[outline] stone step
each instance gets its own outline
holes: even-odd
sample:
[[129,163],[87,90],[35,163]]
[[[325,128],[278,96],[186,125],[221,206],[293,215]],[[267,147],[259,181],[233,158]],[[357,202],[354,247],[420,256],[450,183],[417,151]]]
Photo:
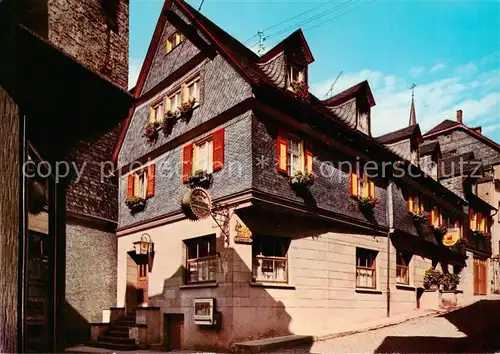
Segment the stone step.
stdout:
[[115,343],[113,344],[129,345],[134,344],[135,346],[135,340],[133,339],[121,337],[117,337],[107,334],[105,334],[98,337],[98,341],[100,342]]
[[110,328],[104,332],[104,335],[107,336],[125,338],[129,339],[129,331],[127,330],[116,329]]
[[107,342],[95,341],[97,342],[91,342],[87,343],[87,345],[98,348],[99,348],[122,351],[133,351],[139,349],[139,348],[135,343],[133,344],[121,344],[117,343]]

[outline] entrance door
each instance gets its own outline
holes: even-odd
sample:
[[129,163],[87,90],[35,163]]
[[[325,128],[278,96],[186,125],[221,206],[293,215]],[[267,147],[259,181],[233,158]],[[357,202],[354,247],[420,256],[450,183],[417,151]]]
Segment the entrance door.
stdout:
[[474,257],[474,295],[487,295],[487,260]]
[[167,347],[166,350],[171,350],[182,349],[183,344],[184,322],[184,314],[165,314],[164,322],[165,326],[165,335]]
[[139,306],[143,305],[147,305],[148,301],[148,263],[142,263],[137,265],[138,268],[137,273],[138,276],[137,281],[137,305]]

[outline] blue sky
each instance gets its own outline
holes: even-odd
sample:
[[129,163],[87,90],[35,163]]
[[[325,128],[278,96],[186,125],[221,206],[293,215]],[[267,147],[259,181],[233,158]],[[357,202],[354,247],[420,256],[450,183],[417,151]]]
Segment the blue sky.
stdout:
[[[321,98],[325,98],[329,88],[341,71],[343,72],[334,88],[334,94],[365,79],[369,81],[377,104],[372,110],[372,131],[375,136],[407,126],[411,95],[410,86],[414,81],[417,85],[415,91],[417,119],[424,132],[445,118],[455,119],[455,111],[460,108],[464,111],[464,122],[471,126],[483,125],[483,134],[500,143],[500,1],[414,1],[346,0],[304,1],[245,1],[229,0],[223,1],[205,0],[202,11],[209,18],[238,39],[243,42],[262,30],[311,9],[317,9],[263,32],[268,37],[265,42],[267,50],[294,30],[300,22],[310,21],[301,25],[315,58],[309,69],[311,91]],[[163,0],[130,0],[130,86],[134,85],[160,12]],[[188,0],[197,9],[200,0]],[[246,45],[251,46],[258,40],[254,36]]]

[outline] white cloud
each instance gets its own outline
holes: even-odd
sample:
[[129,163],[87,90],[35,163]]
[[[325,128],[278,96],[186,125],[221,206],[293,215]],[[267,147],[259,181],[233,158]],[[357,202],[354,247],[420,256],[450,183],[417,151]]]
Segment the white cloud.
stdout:
[[439,71],[445,68],[445,65],[443,63],[439,63],[437,64],[430,69],[429,72],[432,73]]
[[478,70],[478,68],[474,62],[470,62],[470,63],[463,65],[461,65],[457,66],[455,70],[458,75],[463,76],[469,76],[475,74]]
[[141,68],[142,64],[142,61],[138,59],[130,59],[129,62],[129,68],[128,85],[129,89],[133,88],[136,84]]
[[[464,123],[470,126],[482,125],[484,134],[500,136],[500,75],[498,71],[482,73],[481,75],[469,79],[462,76],[450,74],[442,78],[433,81],[425,82],[423,77],[415,90],[415,100],[417,119],[423,133],[445,119],[455,119],[457,109],[462,109],[464,113]],[[377,136],[408,126],[411,98],[411,77],[405,78],[389,75],[379,71],[365,69],[358,72],[343,74],[336,84],[333,94],[336,94],[364,80],[368,80],[377,105],[372,109],[372,135]],[[321,99],[326,99],[325,95],[335,78],[311,85],[311,91]]]
[[410,75],[415,78],[419,76],[425,72],[425,68],[423,67],[415,67],[410,70]]

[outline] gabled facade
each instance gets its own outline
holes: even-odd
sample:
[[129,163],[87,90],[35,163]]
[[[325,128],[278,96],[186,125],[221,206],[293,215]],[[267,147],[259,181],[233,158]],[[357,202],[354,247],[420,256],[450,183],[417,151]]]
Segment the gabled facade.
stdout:
[[[313,59],[302,32],[296,32],[260,58],[182,0],[165,1],[136,89],[137,103],[126,122],[115,151],[119,174],[118,279],[117,305],[127,311],[156,313],[155,328],[163,327],[155,338],[141,339],[146,343],[164,342],[170,349],[187,348],[227,349],[239,341],[286,334],[312,334],[371,319],[413,310],[421,305],[424,271],[439,263],[445,273],[464,264],[465,257],[457,247],[445,248],[430,226],[418,226],[414,214],[430,213],[433,226],[440,227],[443,216],[448,214],[453,225],[462,226],[468,221],[462,200],[428,176],[396,178],[392,167],[386,175],[368,173],[370,162],[410,168],[412,155],[401,157],[370,136],[370,108],[376,104],[366,81],[324,102],[317,99],[307,89],[307,67]],[[155,248],[150,257],[143,257],[135,246],[145,240]]]

